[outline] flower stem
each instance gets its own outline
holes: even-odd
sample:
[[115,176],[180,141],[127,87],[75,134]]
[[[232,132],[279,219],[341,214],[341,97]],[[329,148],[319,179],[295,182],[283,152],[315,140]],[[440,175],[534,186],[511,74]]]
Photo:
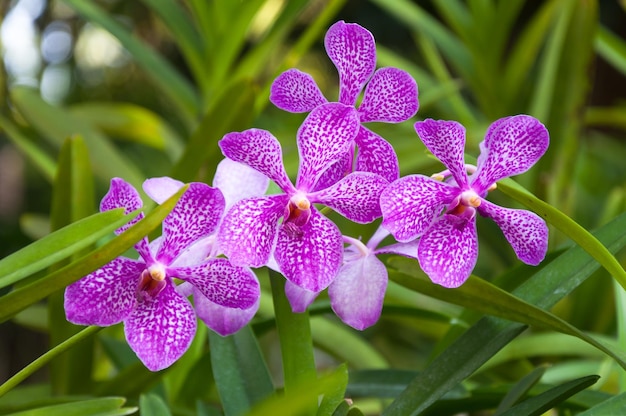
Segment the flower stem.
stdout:
[[[286,394],[296,390],[299,385],[317,379],[309,317],[308,312],[296,313],[292,311],[284,289],[285,281],[281,274],[269,270],[276,321],[282,356],[284,379],[284,389]],[[311,403],[308,414],[315,415],[317,408],[317,401]]]

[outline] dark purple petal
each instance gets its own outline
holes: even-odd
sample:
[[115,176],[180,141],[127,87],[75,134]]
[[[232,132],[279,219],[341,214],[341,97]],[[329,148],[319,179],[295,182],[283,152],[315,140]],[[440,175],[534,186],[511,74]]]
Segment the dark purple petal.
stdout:
[[322,190],[334,184],[353,171],[354,150],[354,146],[351,147],[346,154],[337,162],[331,165],[320,177],[316,183],[313,191]]
[[353,106],[364,85],[374,72],[376,63],[376,47],[374,38],[369,31],[357,24],[340,21],[331,26],[328,30],[325,37],[325,46],[327,54],[338,70],[340,82],[339,102]]
[[274,255],[282,274],[296,285],[313,292],[318,292],[326,288],[335,277],[341,264],[343,251],[341,233],[335,224],[312,208],[310,218],[308,223],[301,227],[291,227],[287,224],[280,227]]
[[312,292],[308,290],[304,289],[288,280],[285,280],[285,293],[288,300],[294,313],[301,313],[305,312],[308,307],[315,299],[319,294],[318,292]]
[[379,175],[367,172],[354,172],[344,178],[330,187],[315,193],[309,194],[309,199],[313,202],[325,204],[350,220],[360,223],[367,223],[379,218],[382,214],[380,208],[380,196],[382,192],[389,184],[387,180]]
[[294,189],[288,177],[283,165],[281,146],[277,139],[268,131],[259,129],[250,129],[242,132],[233,132],[225,135],[218,143],[224,155],[234,161],[243,163],[264,174],[276,183],[283,191],[288,192]]
[[329,287],[328,292],[333,310],[342,321],[355,329],[362,330],[375,324],[378,320],[382,311],[383,301],[388,279],[386,266],[373,255],[368,255],[360,259],[343,265],[335,279]]
[[501,207],[483,199],[481,204],[478,208],[479,213],[494,220],[501,229],[506,238],[513,248],[518,258],[525,263],[532,265],[538,265],[544,259],[548,246],[548,228],[544,220],[536,214],[526,210],[510,209]]
[[199,239],[207,236],[214,232],[223,214],[225,203],[224,198],[220,190],[216,188],[212,188],[204,183],[193,182],[181,197],[174,208],[163,222],[163,241],[158,250],[156,259],[163,264],[169,264],[186,249]]
[[313,190],[321,175],[333,164],[340,160],[349,151],[354,139],[358,133],[359,125],[358,117],[355,109],[338,103],[329,103],[315,108],[304,121],[298,131],[298,146],[300,158],[300,166],[296,188],[305,192]]
[[391,144],[380,136],[365,127],[361,126],[360,130],[355,139],[358,149],[356,161],[356,171],[361,171],[375,173],[384,177],[387,181],[392,182],[399,178],[399,166],[397,156]]
[[475,219],[466,220],[453,215],[445,214],[428,229],[419,241],[418,250],[418,259],[420,266],[433,282],[448,288],[454,288],[460,286],[470,275],[476,264],[478,253],[478,242],[476,230]]
[[212,302],[196,289],[194,292],[194,304],[197,315],[208,327],[217,333],[222,336],[228,336],[238,331],[246,325],[255,316],[260,304],[260,297],[258,297],[256,302],[249,309],[241,309],[225,307]]
[[152,371],[157,371],[168,367],[181,357],[186,351],[191,343],[196,330],[196,319],[191,305],[188,300],[177,292],[174,284],[170,281],[154,300],[140,302],[125,322],[125,334],[129,345],[148,369]]
[[143,191],[154,201],[159,204],[161,204],[175,194],[184,184],[183,182],[167,177],[160,177],[156,178],[150,178],[143,182]]
[[378,121],[392,123],[398,123],[407,120],[415,115],[419,107],[418,98],[418,89],[415,80],[406,72],[396,68],[387,67],[381,68],[376,71],[366,87],[363,100],[358,109],[361,122],[367,122]]
[[200,265],[174,268],[168,269],[168,275],[182,279],[190,283],[211,301],[220,305],[231,308],[246,309],[252,306],[256,301],[260,294],[259,284],[254,274],[248,268],[233,266],[227,258],[213,258]]
[[549,145],[549,135],[545,126],[533,117],[526,115],[518,115],[498,120],[492,124],[488,130],[484,140],[480,145],[481,152],[477,164],[477,170],[472,177],[472,186],[479,194],[483,194],[491,185],[503,178],[523,173],[533,166],[545,152]]
[[[143,203],[139,194],[132,185],[120,178],[112,178],[110,184],[109,190],[100,202],[100,211],[102,212],[119,208],[124,208],[124,212],[126,215],[143,207]],[[144,213],[139,213],[139,215],[129,222],[116,230],[116,234],[120,234],[144,217]]]
[[279,108],[286,111],[294,113],[310,112],[316,107],[327,102],[313,78],[308,74],[295,69],[291,69],[284,72],[275,79],[271,87],[270,96],[270,101]]
[[146,267],[145,263],[122,257],[118,257],[106,265],[68,286],[65,291],[64,304],[67,320],[75,324],[86,325],[109,326],[120,322],[127,318],[136,305],[136,292],[141,273]]
[[468,188],[468,179],[464,164],[465,128],[460,124],[454,121],[448,121],[427,119],[421,122],[416,122],[414,126],[417,133],[424,144],[450,171],[458,186],[464,189]]
[[278,195],[265,197],[245,199],[235,204],[228,212],[224,218],[218,233],[218,244],[221,251],[230,259],[233,264],[244,266],[261,267],[267,263],[276,237],[279,219],[283,216],[289,197],[285,195]]
[[263,174],[245,164],[241,163],[225,158],[218,165],[213,180],[213,186],[220,189],[224,196],[226,203],[226,210],[230,209],[232,205],[242,199],[264,195],[267,190],[269,183],[269,178]]
[[381,195],[380,201],[383,218],[382,226],[389,230],[396,239],[401,242],[408,242],[422,235],[452,199],[460,192],[458,188],[422,175],[410,175],[401,178],[387,186]]

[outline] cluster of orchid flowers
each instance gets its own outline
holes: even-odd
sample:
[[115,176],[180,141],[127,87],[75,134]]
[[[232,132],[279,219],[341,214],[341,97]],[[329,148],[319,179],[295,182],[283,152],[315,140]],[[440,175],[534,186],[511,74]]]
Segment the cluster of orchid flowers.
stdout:
[[[67,319],[75,324],[107,326],[123,322],[128,343],[148,369],[155,371],[168,367],[187,350],[196,332],[196,315],[210,328],[223,336],[234,333],[250,321],[259,307],[260,285],[250,267],[271,267],[286,277],[285,291],[294,312],[303,312],[322,290],[327,288],[333,311],[347,324],[362,331],[380,318],[387,281],[387,269],[375,255],[389,253],[415,258],[432,281],[449,288],[458,287],[469,277],[477,261],[476,212],[495,221],[521,261],[534,265],[542,261],[548,248],[546,222],[530,211],[502,208],[484,199],[498,180],[527,171],[542,155],[550,143],[547,129],[533,117],[521,115],[499,119],[488,128],[476,167],[464,164],[465,129],[458,122],[429,119],[415,123],[415,130],[425,145],[448,169],[432,178],[417,174],[400,178],[397,156],[388,142],[361,124],[368,122],[402,123],[415,115],[418,109],[418,88],[411,75],[397,68],[377,69],[374,36],[361,26],[340,21],[331,26],[325,37],[326,51],[340,74],[339,102],[328,102],[311,76],[293,68],[280,75],[272,84],[270,99],[278,108],[295,113],[309,113],[296,134],[300,163],[295,185],[284,170],[280,143],[269,131],[254,129],[227,134],[218,144],[226,158],[218,166],[213,184],[191,183],[163,224],[162,236],[150,243],[146,237],[135,245],[140,260],[120,257],[66,288],[65,305]],[[123,207],[129,213],[143,206],[138,192],[124,180],[115,178],[101,203],[100,211]],[[347,236],[315,206],[325,205],[353,222],[368,223],[382,217],[382,224],[366,245],[360,239]],[[178,191],[184,184],[167,177],[145,180],[143,187],[146,194],[159,204]],[[282,190],[281,194],[265,195],[270,179]],[[382,247],[377,247],[390,233],[398,242]],[[117,230],[121,234],[142,216]],[[361,104],[355,105],[364,88]]]

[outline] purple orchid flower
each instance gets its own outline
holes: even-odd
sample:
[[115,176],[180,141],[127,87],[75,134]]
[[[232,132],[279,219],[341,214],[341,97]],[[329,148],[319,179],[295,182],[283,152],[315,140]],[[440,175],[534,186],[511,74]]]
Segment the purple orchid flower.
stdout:
[[[76,324],[106,326],[124,322],[125,335],[130,346],[149,370],[156,371],[168,367],[184,354],[192,341],[196,328],[196,320],[191,304],[178,290],[173,278],[188,282],[212,301],[226,307],[246,309],[256,302],[260,292],[258,283],[253,273],[246,269],[233,266],[224,258],[205,260],[190,267],[185,259],[195,256],[196,242],[214,231],[223,211],[224,199],[220,191],[201,183],[192,183],[163,222],[163,237],[149,245],[145,237],[134,246],[140,255],[140,260],[119,257],[66,288],[65,295],[65,308],[67,320]],[[127,214],[142,207],[142,201],[136,189],[122,179],[113,178],[108,192],[101,202],[100,210],[104,211],[122,207]],[[116,230],[119,235],[144,216],[140,215],[136,220]]]
[[[348,24],[343,21],[339,21],[330,27],[325,36],[325,47],[329,57],[338,70],[340,85],[338,102],[354,107],[361,92],[365,86],[364,98],[356,111],[361,123],[378,121],[392,123],[404,122],[415,115],[419,107],[417,84],[409,74],[397,68],[387,67],[376,70],[376,47],[374,38],[369,31],[357,24]],[[328,172],[330,183],[334,180],[331,174],[342,175],[354,170],[370,172],[379,174],[391,182],[399,178],[399,171],[397,157],[392,146],[384,139],[362,125],[354,141],[359,150],[353,167],[354,146],[350,147],[349,151],[333,170]],[[278,76],[271,87],[270,101],[283,110],[296,113],[312,111],[316,107],[327,102],[313,78],[308,74],[295,69],[290,69]]]
[[480,147],[481,151],[476,167],[470,167],[474,172],[468,177],[464,160],[465,128],[455,121],[437,121],[429,119],[415,124],[415,130],[426,146],[449,169],[440,174],[438,179],[450,178],[443,182],[420,175],[412,175],[401,178],[389,185],[381,195],[381,208],[383,212],[383,224],[398,241],[409,241],[421,236],[417,250],[417,256],[420,266],[433,282],[449,288],[460,286],[470,275],[476,263],[478,250],[475,216],[476,212],[495,221],[521,261],[533,265],[539,264],[546,255],[549,231],[543,219],[530,211],[504,208],[485,200],[488,191],[494,188],[498,180],[525,172],[545,153],[549,144],[549,135],[545,127],[535,118],[524,114],[500,119],[491,124]]
[[[397,243],[378,248],[379,244],[390,234],[388,230],[379,227],[367,244],[351,237],[343,236],[344,242],[350,245],[344,250],[343,263],[336,277],[330,285],[328,291],[332,309],[343,322],[356,329],[363,330],[373,325],[379,320],[382,310],[384,297],[388,281],[388,273],[386,267],[376,256],[380,254],[396,254],[416,258],[418,240],[402,243]],[[299,313],[304,312],[313,301],[319,293],[307,291],[287,281],[285,291],[294,312]]]
[[342,240],[340,231],[334,223],[318,212],[313,203],[325,204],[354,222],[368,223],[380,216],[379,196],[388,182],[380,175],[364,172],[354,172],[328,187],[320,188],[319,180],[328,168],[341,159],[353,141],[359,129],[358,117],[354,108],[337,103],[328,103],[315,108],[305,120],[298,131],[297,140],[300,157],[300,164],[296,185],[292,184],[283,167],[281,145],[269,131],[254,129],[228,134],[218,143],[224,155],[232,160],[246,164],[264,174],[276,183],[284,193],[276,195],[244,199],[234,205],[225,216],[218,234],[218,245],[234,264],[259,267],[267,264],[272,251],[282,274],[296,285],[315,292],[322,290],[328,286],[337,273],[342,260]]

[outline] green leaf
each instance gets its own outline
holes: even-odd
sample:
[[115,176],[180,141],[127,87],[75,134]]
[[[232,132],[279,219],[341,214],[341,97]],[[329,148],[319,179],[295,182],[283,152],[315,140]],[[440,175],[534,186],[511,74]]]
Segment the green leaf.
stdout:
[[578,416],[598,416],[615,415],[619,415],[626,407],[626,393],[621,393],[585,411],[578,414]]
[[530,398],[501,414],[501,416],[531,416],[535,415],[539,416],[578,392],[596,383],[599,377],[594,375],[578,379],[553,388],[537,396]]
[[141,394],[139,400],[139,409],[142,416],[171,416],[171,412],[162,398],[154,394]]
[[533,386],[537,384],[547,369],[547,366],[539,366],[513,386],[501,401],[496,410],[494,416],[500,414],[504,411],[511,408],[516,403],[524,397]]
[[344,402],[344,398],[348,381],[348,370],[346,364],[342,364],[334,371],[339,375],[344,377],[338,377],[338,381],[335,385],[331,387],[325,392],[317,412],[317,416],[323,416],[332,415],[337,407]]
[[137,408],[131,407],[121,408],[126,400],[123,398],[112,397],[108,398],[100,398],[42,407],[14,413],[10,416],[83,416],[87,415],[94,416],[117,416],[133,414],[137,411]]
[[626,75],[626,42],[617,36],[608,29],[604,27],[600,27],[595,38],[595,49],[599,55],[611,64],[624,75]]
[[351,371],[346,393],[347,397],[364,397],[393,398],[397,397],[418,374],[416,371],[389,369],[383,370],[365,370]]

